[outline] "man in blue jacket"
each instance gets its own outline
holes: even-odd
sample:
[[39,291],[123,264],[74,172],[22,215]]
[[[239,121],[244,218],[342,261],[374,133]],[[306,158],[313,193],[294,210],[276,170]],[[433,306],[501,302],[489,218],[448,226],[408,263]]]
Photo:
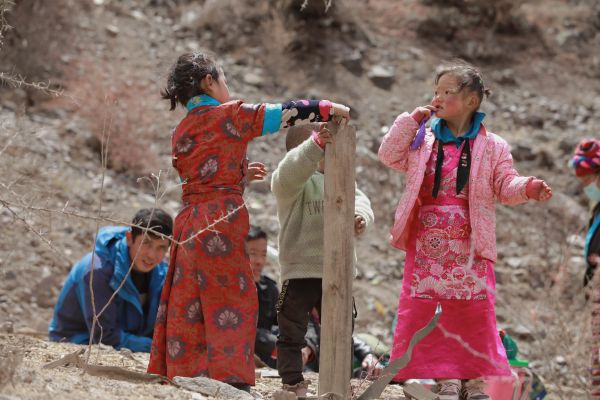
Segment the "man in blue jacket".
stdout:
[[[150,352],[153,332],[160,296],[168,267],[165,257],[169,247],[173,224],[171,216],[161,209],[141,209],[133,218],[132,227],[103,227],[98,233],[94,252],[86,255],[74,265],[66,280],[59,296],[49,328],[49,339],[53,341],[63,341],[85,345],[89,342],[93,316],[90,286],[91,268],[93,264],[93,275],[92,284],[95,303],[96,315],[108,304],[99,318],[94,330],[94,344],[99,342],[119,348],[126,348],[138,352]],[[117,292],[113,300],[109,303],[110,298]],[[123,286],[118,289],[124,280]]]

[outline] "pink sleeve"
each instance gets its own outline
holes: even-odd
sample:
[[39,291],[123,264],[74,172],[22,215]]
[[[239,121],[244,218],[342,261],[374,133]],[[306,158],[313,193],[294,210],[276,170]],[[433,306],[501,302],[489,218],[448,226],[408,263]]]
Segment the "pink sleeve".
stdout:
[[513,165],[513,159],[507,143],[498,141],[497,145],[501,147],[499,155],[493,172],[494,192],[496,196],[502,204],[509,205],[521,204],[527,202],[528,198],[526,194],[526,188],[528,183],[535,178],[520,176]]
[[321,149],[325,149],[326,145],[326,143],[323,143],[318,135],[317,131],[313,130],[311,134],[311,138],[315,144],[317,144]]
[[393,169],[406,172],[408,168],[408,154],[410,145],[414,138],[419,126],[417,122],[407,113],[403,113],[397,117],[389,131],[384,137],[378,152],[378,155],[383,164]]

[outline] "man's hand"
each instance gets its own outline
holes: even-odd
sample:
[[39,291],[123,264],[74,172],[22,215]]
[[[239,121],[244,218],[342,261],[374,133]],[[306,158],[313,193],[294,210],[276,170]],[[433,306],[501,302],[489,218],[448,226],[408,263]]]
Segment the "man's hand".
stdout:
[[363,360],[361,365],[363,369],[367,371],[367,377],[370,379],[376,379],[380,377],[384,367],[378,360],[374,354],[368,354]]

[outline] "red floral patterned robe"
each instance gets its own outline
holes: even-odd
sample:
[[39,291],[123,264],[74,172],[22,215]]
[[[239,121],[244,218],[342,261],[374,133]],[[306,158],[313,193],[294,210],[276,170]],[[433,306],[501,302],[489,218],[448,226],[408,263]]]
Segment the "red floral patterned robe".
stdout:
[[242,200],[243,182],[247,168],[246,151],[248,142],[262,134],[272,132],[302,119],[327,121],[332,104],[326,101],[289,102],[282,105],[261,104],[252,105],[237,101],[220,104],[205,94],[190,100],[188,107],[189,113],[176,128],[172,136],[173,164],[183,181],[183,208],[175,219],[174,240],[180,244],[172,244],[169,269],[159,304],[148,372],[172,378],[176,376],[203,376],[229,383],[254,384],[254,348],[257,314],[257,296],[249,261],[245,248],[245,240],[249,227],[248,213]]

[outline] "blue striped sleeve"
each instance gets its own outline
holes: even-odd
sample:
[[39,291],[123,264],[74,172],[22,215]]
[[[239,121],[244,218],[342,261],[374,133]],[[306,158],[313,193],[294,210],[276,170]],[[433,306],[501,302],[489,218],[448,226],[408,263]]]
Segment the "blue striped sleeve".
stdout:
[[266,103],[266,107],[265,112],[262,133],[264,135],[275,133],[279,131],[281,122],[282,114],[282,104],[272,104]]

